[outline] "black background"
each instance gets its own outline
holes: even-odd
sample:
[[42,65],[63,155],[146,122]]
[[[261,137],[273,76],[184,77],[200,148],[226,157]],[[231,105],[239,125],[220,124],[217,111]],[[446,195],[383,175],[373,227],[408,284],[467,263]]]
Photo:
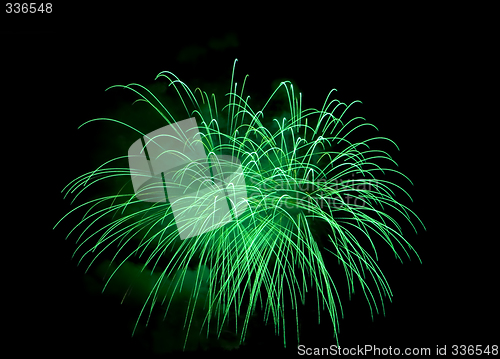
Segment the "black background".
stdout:
[[[8,294],[14,301],[12,332],[20,340],[16,350],[50,354],[107,353],[120,355],[138,350],[127,328],[123,328],[119,317],[128,314],[114,304],[85,293],[83,272],[70,257],[72,243],[64,242],[62,232],[52,231],[53,224],[68,210],[60,195],[61,188],[79,172],[79,163],[85,162],[90,140],[75,129],[83,122],[101,114],[95,112],[108,100],[104,89],[113,84],[150,83],[159,71],[170,70],[187,82],[202,79],[207,82],[229,81],[234,60],[238,58],[237,75],[249,74],[248,89],[263,97],[270,95],[273,80],[291,78],[298,84],[308,106],[321,106],[330,88],[336,88],[342,101],[362,100],[359,112],[401,147],[395,158],[401,169],[416,185],[407,187],[415,202],[411,206],[428,228],[416,235],[408,231],[408,241],[414,246],[424,263],[419,264],[414,256],[402,265],[393,258],[386,258],[382,267],[394,293],[393,303],[386,302],[386,315],[376,315],[372,322],[364,296],[360,292],[350,301],[343,297],[345,319],[340,319],[340,346],[375,345],[382,347],[429,347],[459,345],[498,345],[498,273],[494,243],[499,235],[486,230],[495,212],[482,204],[487,176],[493,174],[480,161],[489,151],[475,135],[491,129],[487,118],[478,117],[470,98],[475,88],[467,82],[480,67],[467,61],[469,52],[477,46],[464,25],[445,10],[426,13],[411,9],[396,9],[398,17],[381,8],[349,11],[330,8],[269,14],[264,8],[253,13],[234,8],[224,11],[205,9],[174,10],[142,6],[135,8],[86,8],[82,6],[55,6],[53,16],[9,17],[3,22],[2,43],[4,131],[7,182],[4,187],[8,217],[3,231],[9,245],[5,252]],[[282,340],[269,329],[230,355],[274,351],[293,357],[298,353],[295,346],[283,349]],[[304,319],[304,345],[325,347],[334,344],[327,322],[317,326],[314,320]],[[237,46],[217,49],[208,44],[230,37],[237,40]]]

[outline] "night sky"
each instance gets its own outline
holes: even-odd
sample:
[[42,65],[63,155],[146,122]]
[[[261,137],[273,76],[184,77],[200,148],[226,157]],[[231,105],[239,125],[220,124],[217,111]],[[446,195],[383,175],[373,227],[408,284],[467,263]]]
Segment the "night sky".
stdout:
[[[135,317],[137,308],[121,307],[114,297],[94,294],[88,290],[88,277],[71,257],[75,242],[64,240],[65,228],[53,232],[52,227],[70,206],[62,200],[61,189],[84,168],[101,149],[102,137],[92,129],[76,130],[81,123],[110,111],[124,96],[104,91],[110,85],[131,83],[150,84],[160,71],[170,70],[191,87],[201,86],[210,91],[228,91],[235,58],[238,82],[248,73],[247,92],[257,102],[269,97],[277,80],[292,80],[302,93],[304,107],[321,107],[330,89],[337,89],[336,97],[344,102],[361,101],[354,112],[377,126],[381,135],[394,140],[401,149],[392,153],[401,170],[415,185],[405,185],[415,203],[406,202],[427,226],[416,235],[408,225],[403,225],[409,241],[422,259],[421,265],[414,254],[400,262],[382,248],[380,265],[393,291],[393,303],[385,301],[385,317],[380,313],[371,320],[369,308],[362,292],[356,293],[351,301],[343,295],[344,318],[340,320],[339,342],[342,348],[367,345],[432,348],[456,345],[485,345],[499,344],[494,332],[498,317],[498,298],[493,289],[498,270],[493,264],[493,250],[488,247],[495,235],[485,236],[482,223],[477,221],[479,207],[470,207],[477,195],[461,189],[471,186],[470,168],[477,164],[466,152],[472,145],[458,139],[473,135],[473,125],[462,134],[457,134],[460,100],[451,95],[461,86],[450,62],[458,41],[429,14],[424,27],[419,16],[359,18],[330,13],[316,17],[303,14],[261,15],[208,18],[209,14],[197,9],[180,13],[126,9],[96,13],[87,9],[75,22],[77,10],[66,5],[49,21],[42,18],[9,22],[2,32],[5,105],[11,109],[2,121],[9,127],[3,138],[24,151],[6,151],[9,164],[6,194],[12,197],[5,211],[15,213],[14,222],[7,221],[4,231],[16,248],[3,257],[16,257],[5,276],[14,278],[9,292],[20,306],[12,332],[22,339],[19,351],[32,350],[38,353],[92,354],[97,353],[150,355],[153,349],[144,347],[144,337],[131,339],[127,321]],[[283,340],[259,322],[247,343],[229,353],[233,355],[260,354],[267,350],[293,357],[297,355],[297,344],[291,331],[289,347],[283,349]],[[320,325],[316,323],[314,300],[303,308],[301,344],[311,347],[328,347],[335,343],[325,312]],[[228,354],[221,349],[211,350],[218,355]],[[22,178],[22,186],[11,186]],[[13,233],[6,229],[16,223]]]

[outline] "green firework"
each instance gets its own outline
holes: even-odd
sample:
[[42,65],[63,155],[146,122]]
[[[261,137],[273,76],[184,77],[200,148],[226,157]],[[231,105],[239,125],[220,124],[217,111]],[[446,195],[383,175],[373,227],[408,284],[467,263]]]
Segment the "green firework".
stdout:
[[[122,184],[118,191],[97,197],[78,205],[64,217],[75,216],[79,220],[69,234],[77,237],[77,250],[81,259],[90,258],[89,268],[105,253],[111,253],[106,284],[134,258],[141,258],[143,277],[150,283],[137,320],[154,315],[154,306],[160,307],[165,318],[171,315],[173,303],[184,293],[186,343],[189,336],[221,335],[224,330],[232,330],[243,343],[250,322],[257,308],[263,308],[265,320],[274,323],[276,332],[281,334],[286,347],[285,310],[295,310],[298,329],[298,306],[306,302],[307,292],[313,291],[319,308],[326,312],[336,334],[342,310],[337,287],[323,258],[331,255],[345,273],[350,295],[356,285],[361,287],[372,312],[378,312],[384,298],[392,296],[389,285],[377,264],[377,245],[386,242],[398,258],[401,250],[408,256],[413,249],[404,239],[401,227],[395,216],[411,223],[421,221],[411,210],[395,199],[395,191],[406,192],[402,187],[384,178],[390,172],[406,177],[393,168],[396,164],[387,152],[375,149],[377,143],[386,142],[397,147],[390,139],[379,137],[354,140],[363,128],[376,128],[360,117],[347,118],[348,105],[332,98],[333,89],[328,95],[321,109],[302,109],[302,94],[296,94],[291,82],[282,82],[261,109],[254,110],[244,92],[246,77],[241,90],[233,77],[223,106],[215,96],[198,89],[192,91],[171,72],[162,72],[156,77],[173,90],[183,110],[183,114],[176,114],[151,91],[138,84],[111,86],[129,90],[136,94],[139,102],[146,102],[163,120],[157,127],[174,124],[187,118],[196,118],[198,136],[208,156],[208,174],[198,175],[199,163],[193,162],[175,170],[171,178],[190,178],[177,183],[188,188],[195,180],[203,184],[205,191],[198,190],[186,210],[195,210],[198,215],[185,224],[203,226],[204,232],[184,239],[180,237],[181,228],[174,215],[174,203],[180,204],[165,193],[167,201],[142,201],[132,185],[131,175],[142,175],[125,166],[115,166],[128,155],[111,158],[96,169],[73,180],[63,191],[66,196],[72,195],[75,202],[86,189],[109,182]],[[213,220],[216,206],[208,213],[219,189],[216,184],[231,176],[217,160],[218,156],[229,156],[238,160],[242,170],[238,181],[224,182],[229,211],[221,225]],[[146,136],[139,127],[116,119],[96,118],[82,125],[97,121],[110,121],[126,127],[140,136]],[[164,174],[161,181],[141,190],[147,192],[169,185]],[[271,108],[280,94],[286,107],[273,114]],[[246,197],[235,200],[243,189]],[[193,324],[201,316],[201,324]]]

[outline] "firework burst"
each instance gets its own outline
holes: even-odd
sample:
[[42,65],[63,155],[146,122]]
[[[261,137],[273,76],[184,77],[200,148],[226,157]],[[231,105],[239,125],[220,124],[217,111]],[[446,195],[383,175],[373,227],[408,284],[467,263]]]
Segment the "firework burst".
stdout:
[[[76,201],[85,190],[108,181],[121,181],[122,187],[113,193],[97,197],[78,205],[63,218],[74,216],[79,220],[67,236],[75,236],[80,261],[89,257],[89,268],[101,256],[112,253],[107,265],[107,283],[134,258],[141,258],[141,281],[148,281],[148,291],[138,317],[151,318],[154,306],[161,307],[166,319],[180,294],[184,292],[186,343],[189,336],[218,335],[230,329],[243,343],[249,323],[257,307],[263,308],[265,320],[274,323],[276,332],[282,335],[286,347],[285,310],[295,310],[298,325],[298,307],[306,301],[307,292],[313,290],[319,306],[328,314],[336,334],[342,311],[337,286],[323,256],[332,256],[346,276],[350,294],[360,285],[373,313],[383,306],[384,297],[392,298],[391,290],[377,263],[377,246],[385,242],[399,259],[400,250],[408,256],[414,250],[405,240],[397,217],[409,222],[421,222],[411,210],[395,199],[395,191],[406,193],[402,187],[384,178],[389,171],[407,178],[395,169],[396,164],[388,152],[376,149],[377,143],[386,142],[397,147],[391,140],[381,137],[371,137],[361,141],[351,139],[364,128],[376,128],[360,117],[347,118],[346,112],[356,101],[348,105],[332,98],[333,89],[328,95],[321,109],[302,109],[302,94],[296,93],[291,82],[282,82],[260,110],[254,110],[244,92],[246,77],[240,90],[234,81],[234,68],[226,104],[220,107],[215,96],[198,89],[192,91],[171,72],[161,72],[156,78],[168,83],[168,89],[174,91],[184,111],[183,117],[176,115],[150,90],[138,84],[111,86],[130,90],[165,120],[157,126],[172,126],[190,118],[190,127],[182,133],[182,142],[189,147],[202,145],[207,160],[200,161],[190,160],[182,166],[173,166],[169,174],[162,172],[155,180],[142,187],[134,185],[134,180],[148,175],[134,168],[130,154],[111,159],[98,168],[75,179],[64,188],[63,193]],[[166,163],[186,152],[166,148],[155,155],[147,152],[149,143],[158,142],[159,137],[141,132],[140,128],[116,119],[96,118],[81,126],[97,121],[110,121],[129,128],[144,140],[138,142],[139,154],[151,163]],[[286,107],[275,117],[267,111],[279,92],[286,100]],[[129,167],[113,165],[129,159]]]

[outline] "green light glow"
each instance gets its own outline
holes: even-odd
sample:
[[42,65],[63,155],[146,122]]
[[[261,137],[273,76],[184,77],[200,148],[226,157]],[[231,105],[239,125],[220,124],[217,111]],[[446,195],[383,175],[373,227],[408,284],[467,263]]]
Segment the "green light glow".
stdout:
[[[187,303],[185,326],[188,335],[206,336],[213,331],[218,335],[229,327],[244,341],[248,325],[256,308],[263,306],[266,320],[272,322],[286,345],[285,309],[295,310],[298,328],[298,307],[305,302],[308,291],[315,291],[319,309],[327,312],[336,334],[342,311],[340,296],[323,256],[332,256],[345,273],[350,294],[354,292],[355,284],[361,288],[373,314],[383,307],[383,297],[392,298],[391,289],[378,265],[377,245],[386,243],[398,258],[400,249],[409,257],[414,250],[404,238],[401,227],[393,216],[404,218],[417,231],[412,222],[422,223],[410,209],[395,199],[395,191],[407,192],[400,186],[384,177],[391,172],[408,180],[405,176],[393,168],[396,164],[388,152],[375,149],[376,143],[389,143],[397,147],[391,140],[383,137],[371,137],[361,141],[351,140],[355,135],[375,126],[358,117],[347,119],[346,112],[356,101],[348,105],[332,98],[333,89],[328,95],[321,109],[302,109],[302,94],[296,94],[291,82],[282,82],[262,108],[257,111],[250,107],[250,98],[244,94],[246,77],[240,90],[234,81],[234,68],[226,104],[220,108],[215,96],[198,89],[192,91],[171,72],[161,72],[157,77],[174,89],[185,112],[182,117],[176,116],[150,90],[138,84],[111,86],[129,90],[137,94],[139,102],[150,104],[164,120],[158,127],[192,117],[196,118],[207,154],[227,154],[241,160],[248,198],[244,212],[225,225],[198,236],[180,240],[170,203],[145,203],[136,199],[130,180],[130,169],[112,164],[126,158],[126,153],[75,179],[64,188],[65,197],[72,195],[74,201],[87,189],[109,180],[123,179],[123,187],[115,193],[90,200],[77,206],[60,220],[74,215],[79,221],[67,236],[75,235],[81,259],[91,257],[89,268],[105,252],[113,252],[106,286],[130,258],[142,257],[142,271],[153,279],[139,316],[152,316],[154,305],[159,305],[167,318],[177,294],[182,292]],[[271,125],[264,126],[266,111],[279,91],[289,100],[282,117],[266,119]],[[139,128],[115,119],[96,117],[81,126],[97,121],[111,121],[144,135]],[[193,329],[194,312],[203,308],[203,324]],[[194,276],[191,269],[193,260],[197,263]]]

